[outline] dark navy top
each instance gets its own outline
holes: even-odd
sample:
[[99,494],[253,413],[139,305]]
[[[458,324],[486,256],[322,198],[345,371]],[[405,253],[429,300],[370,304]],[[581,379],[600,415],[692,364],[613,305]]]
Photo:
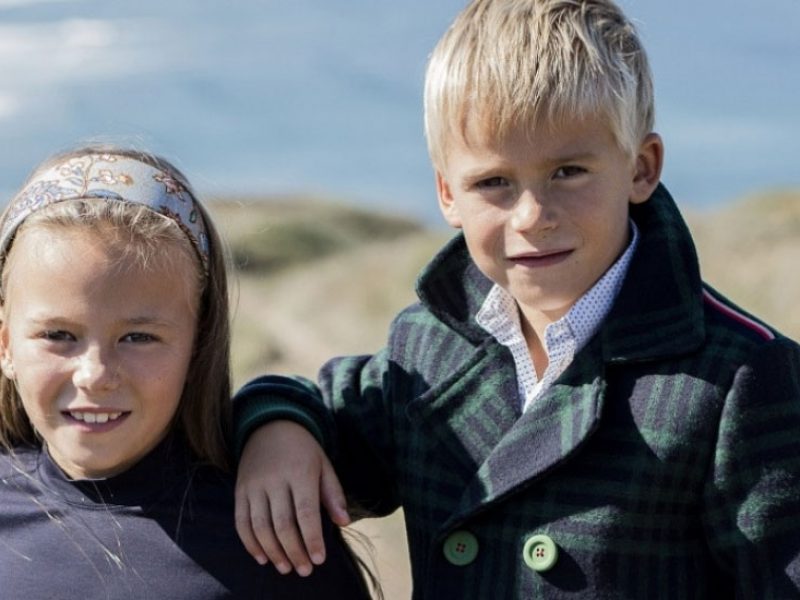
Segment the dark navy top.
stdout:
[[197,465],[179,438],[170,436],[134,467],[119,476],[101,480],[70,481],[42,448],[18,449],[12,454],[0,451],[0,596],[5,600],[64,599],[97,600],[207,600],[229,598],[287,599],[320,598],[367,598],[360,575],[335,526],[326,522],[327,561],[308,578],[279,574],[271,564],[261,568],[242,546],[234,527],[234,498],[232,477],[213,468]]

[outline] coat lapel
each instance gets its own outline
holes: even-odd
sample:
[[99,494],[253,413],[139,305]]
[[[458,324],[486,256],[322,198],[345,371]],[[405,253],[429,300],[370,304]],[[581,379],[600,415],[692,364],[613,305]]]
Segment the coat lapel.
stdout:
[[602,409],[605,387],[601,354],[595,347],[600,341],[590,345],[533,407],[521,416],[518,408],[520,404],[513,362],[506,348],[492,341],[485,344],[467,364],[441,387],[434,388],[409,404],[407,411],[412,423],[426,439],[434,440],[464,481],[464,492],[456,509],[446,523],[445,528],[468,517],[472,512],[504,497],[548,472],[578,449],[596,427]]
[[413,426],[420,429],[425,439],[436,440],[437,452],[441,450],[452,463],[453,467],[459,469],[466,484],[519,417],[519,402],[515,372],[509,350],[490,339],[470,356],[461,368],[445,381],[407,405],[407,414]]
[[596,348],[586,347],[569,368],[543,396],[536,401],[532,407],[512,423],[480,464],[448,522],[443,525],[445,529],[469,517],[472,513],[506,497],[549,473],[578,450],[596,429],[600,420],[606,389],[603,363]]

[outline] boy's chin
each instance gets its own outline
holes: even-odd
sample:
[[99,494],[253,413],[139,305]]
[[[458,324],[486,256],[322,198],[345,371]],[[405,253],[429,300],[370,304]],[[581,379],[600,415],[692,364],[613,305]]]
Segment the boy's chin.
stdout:
[[511,290],[507,290],[515,300],[523,315],[540,315],[547,318],[551,321],[557,320],[565,315],[575,304],[581,295],[574,296],[570,294],[557,292],[547,293],[538,292],[534,293],[515,293]]

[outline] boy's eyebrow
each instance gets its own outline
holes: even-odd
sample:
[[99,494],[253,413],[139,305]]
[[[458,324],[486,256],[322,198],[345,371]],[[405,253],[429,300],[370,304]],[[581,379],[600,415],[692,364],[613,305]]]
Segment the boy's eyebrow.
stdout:
[[69,320],[61,317],[44,315],[35,315],[29,319],[30,323],[36,326],[50,326],[64,324],[69,323]]
[[[591,151],[579,151],[577,152],[566,152],[563,154],[557,154],[551,157],[545,158],[543,162],[549,166],[551,165],[594,160],[598,157],[598,153]],[[465,170],[462,175],[462,179],[467,180],[479,179],[494,171],[502,170],[504,165],[501,161],[496,164],[489,166],[479,166]]]
[[583,152],[571,153],[566,153],[562,155],[558,155],[552,158],[548,159],[548,162],[554,163],[577,162],[581,162],[594,159],[597,157],[597,153],[589,151],[581,151]]
[[463,172],[460,178],[464,180],[468,180],[479,179],[485,177],[490,173],[502,167],[496,166],[489,167],[485,166],[480,166],[474,168],[468,169]]

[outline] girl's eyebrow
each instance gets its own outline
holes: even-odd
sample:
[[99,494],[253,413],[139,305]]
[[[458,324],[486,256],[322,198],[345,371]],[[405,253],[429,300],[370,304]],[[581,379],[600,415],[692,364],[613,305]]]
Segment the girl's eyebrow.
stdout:
[[125,320],[126,323],[132,325],[166,326],[171,326],[175,322],[155,316],[145,315],[130,318]]
[[[174,325],[174,321],[162,318],[152,315],[142,315],[125,319],[122,321],[128,325],[137,326],[147,326],[166,327]],[[52,316],[43,314],[33,316],[29,321],[36,326],[47,326],[51,327],[58,326],[73,326],[78,323],[68,318],[60,316]]]

